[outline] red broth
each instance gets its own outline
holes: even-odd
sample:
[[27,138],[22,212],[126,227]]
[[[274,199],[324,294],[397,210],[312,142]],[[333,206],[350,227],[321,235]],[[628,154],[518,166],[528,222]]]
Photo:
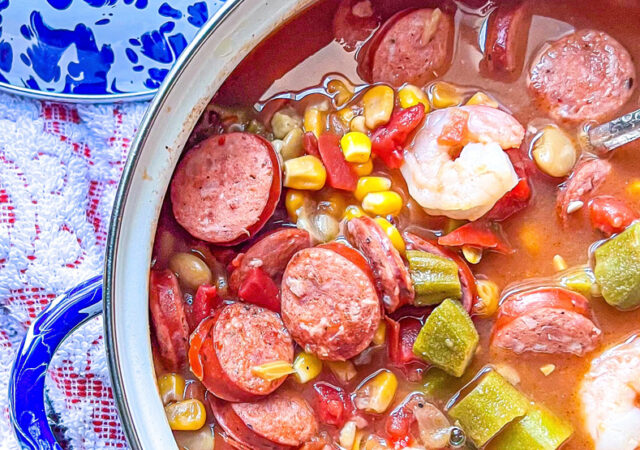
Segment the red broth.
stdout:
[[[526,128],[530,124],[551,123],[544,111],[538,109],[528,94],[527,83],[528,66],[533,56],[545,43],[559,38],[574,29],[591,28],[607,32],[626,48],[636,62],[640,60],[640,41],[637,29],[640,17],[640,8],[635,2],[620,0],[569,2],[542,0],[528,2],[533,15],[529,31],[524,70],[516,79],[499,81],[485,77],[477,67],[482,55],[478,35],[491,8],[466,6],[464,2],[444,5],[437,1],[381,0],[373,2],[384,20],[395,12],[411,7],[439,6],[455,13],[455,35],[451,67],[435,81],[445,81],[460,87],[467,97],[475,91],[482,91],[492,96]],[[320,86],[327,74],[340,73],[357,86],[365,82],[358,75],[355,53],[346,51],[333,39],[332,20],[339,0],[321,0],[276,31],[250,54],[229,77],[211,102],[216,105],[250,110],[254,104],[283,91],[299,91]],[[571,423],[575,432],[562,449],[593,448],[593,443],[585,430],[577,392],[581,378],[588,369],[591,359],[603,349],[619,342],[639,331],[640,310],[622,312],[608,305],[600,298],[594,297],[590,303],[595,323],[602,329],[603,337],[600,348],[583,357],[533,353],[517,354],[489,346],[494,317],[473,319],[481,338],[478,350],[462,380],[450,388],[453,393],[487,364],[512,368],[518,376],[517,388],[531,399],[544,405]],[[502,289],[508,285],[532,278],[554,276],[557,272],[552,262],[555,255],[561,255],[570,267],[588,263],[590,246],[604,236],[591,227],[586,207],[570,215],[568,222],[562,226],[556,215],[556,194],[563,179],[551,178],[537,171],[534,166],[530,180],[534,194],[530,206],[501,223],[505,236],[516,252],[508,256],[486,251],[480,262],[471,268],[477,278],[489,278]],[[162,211],[155,246],[153,268],[164,269],[175,252],[196,250],[209,264],[215,279],[226,280],[226,263],[220,249],[214,249],[213,256],[206,253],[212,247],[195,241],[174,221],[168,199]],[[630,184],[640,179],[640,143],[632,143],[614,152],[610,159],[613,169],[597,193],[615,196],[640,211],[640,194],[629,189]],[[444,222],[440,219],[429,217],[413,204],[398,215],[396,222],[399,229],[442,230]],[[380,348],[373,351],[371,361],[358,366],[356,378],[340,386],[351,393],[361,381],[380,368],[389,368],[386,352]],[[302,386],[290,379],[286,383],[311,400],[313,382],[322,381],[340,384],[326,366],[318,378]],[[403,373],[393,368],[400,382],[394,404],[399,403],[406,394],[420,388],[419,383],[409,381]],[[398,170],[390,171],[377,161],[373,174],[387,174],[399,192],[407,192],[404,181]],[[266,229],[290,222],[282,200]],[[366,431],[384,436],[385,416],[372,419]],[[629,112],[639,107],[637,89],[618,113]],[[317,95],[291,104],[301,114],[309,103],[318,99]],[[336,192],[325,190],[310,195],[316,201],[326,200]],[[342,207],[357,202],[348,194],[341,194]],[[576,137],[581,127],[562,125],[567,133]],[[544,375],[540,368],[550,364],[556,366],[552,373]],[[324,425],[320,428],[336,437],[337,428]],[[226,448],[227,444],[217,436],[215,448]],[[158,360],[156,368],[159,375],[167,371]],[[194,295],[193,289],[183,286],[186,296]],[[182,375],[188,379],[195,377],[187,370]],[[442,407],[448,396],[435,401]],[[255,114],[258,120],[264,119],[264,115]]]

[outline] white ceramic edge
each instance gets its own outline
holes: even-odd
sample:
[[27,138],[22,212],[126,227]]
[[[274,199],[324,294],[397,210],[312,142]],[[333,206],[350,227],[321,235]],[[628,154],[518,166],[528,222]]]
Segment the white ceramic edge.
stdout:
[[132,147],[115,202],[107,253],[105,286],[107,293],[105,326],[114,389],[126,433],[132,447],[148,449],[177,449],[165,417],[157,389],[150,346],[148,312],[148,278],[152,245],[159,213],[172,173],[188,136],[204,108],[222,82],[247,53],[273,30],[313,0],[240,0],[224,6],[202,30],[168,76],[146,115]]

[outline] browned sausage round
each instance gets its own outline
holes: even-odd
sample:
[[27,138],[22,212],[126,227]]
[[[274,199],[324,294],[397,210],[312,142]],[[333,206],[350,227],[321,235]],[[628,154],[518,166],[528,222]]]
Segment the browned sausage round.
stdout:
[[492,344],[518,353],[529,352],[552,353],[570,353],[581,356],[597,347],[602,334],[588,316],[589,312],[588,300],[578,293],[555,287],[547,287],[521,292],[508,297],[500,306],[494,328]]
[[259,306],[243,303],[234,303],[226,306],[210,319],[203,321],[193,334],[189,351],[189,359],[192,371],[212,394],[229,401],[248,401],[271,393],[285,381],[286,377],[270,381],[256,376],[252,372],[252,368],[269,362],[280,361],[293,362],[293,341],[278,314]]
[[386,82],[396,86],[407,82],[421,86],[444,72],[449,64],[450,52],[453,34],[453,23],[451,17],[438,9],[425,9],[403,11],[390,18],[382,27],[372,39],[369,49],[370,54],[364,59],[364,64],[371,67],[362,68],[364,72],[370,71],[370,79],[374,82]]
[[556,205],[556,209],[562,223],[566,223],[571,210],[572,203],[581,202],[584,204],[589,196],[602,185],[611,170],[611,165],[608,161],[600,159],[583,160],[574,170],[572,175],[567,181],[562,189],[558,191]]
[[182,293],[176,276],[169,270],[160,271],[152,270],[150,276],[150,285],[149,304],[151,321],[161,360],[168,370],[177,370],[186,364],[188,346],[189,332]]
[[388,236],[374,220],[365,216],[350,220],[347,225],[347,229],[352,244],[362,252],[370,264],[380,297],[387,311],[391,313],[401,306],[412,303],[414,298],[414,288],[408,270],[402,258],[391,242]]
[[318,432],[318,424],[315,418],[313,410],[300,394],[290,390],[280,390],[267,397],[256,402],[244,403],[228,403],[215,399],[211,399],[211,405],[216,420],[230,439],[244,448],[265,450],[270,449],[279,449],[296,447],[310,440]]
[[231,245],[243,241],[259,230],[273,213],[281,192],[281,177],[279,164],[272,146],[264,139],[256,135],[248,133],[230,133],[209,138],[203,141],[190,150],[178,165],[171,184],[171,198],[175,219],[194,237],[220,245]]
[[635,69],[631,57],[625,48],[612,37],[603,32],[594,30],[581,30],[555,41],[538,55],[532,66],[529,81],[529,89],[541,108],[547,111],[553,119],[571,121],[599,120],[609,116],[621,107],[630,98],[635,82]]
[[308,231],[295,228],[282,228],[268,234],[252,245],[243,256],[238,266],[232,273],[229,279],[229,285],[234,292],[237,292],[242,282],[248,273],[252,268],[259,267],[279,284],[281,275],[292,256],[298,251],[311,246],[311,240]]
[[381,309],[372,279],[359,262],[352,260],[349,250],[365,263],[364,258],[354,250],[340,244],[331,244],[331,248],[316,247],[302,250],[295,254],[287,266],[283,277],[281,306],[283,320],[296,342],[307,351],[313,353],[326,360],[345,360],[357,355],[371,343],[381,317]]
[[494,77],[500,77],[513,78],[520,74],[523,65],[531,19],[531,15],[529,11],[529,3],[519,0],[502,3],[492,12],[488,20],[485,44],[484,57],[480,64],[481,70],[487,75]]

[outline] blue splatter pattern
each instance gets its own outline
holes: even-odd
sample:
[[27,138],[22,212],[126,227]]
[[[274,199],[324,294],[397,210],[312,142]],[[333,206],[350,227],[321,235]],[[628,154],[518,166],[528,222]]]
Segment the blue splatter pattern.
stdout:
[[132,0],[0,0],[0,82],[40,91],[84,95],[103,95],[145,91],[158,88],[171,66],[200,28],[226,0],[168,0],[164,1]]

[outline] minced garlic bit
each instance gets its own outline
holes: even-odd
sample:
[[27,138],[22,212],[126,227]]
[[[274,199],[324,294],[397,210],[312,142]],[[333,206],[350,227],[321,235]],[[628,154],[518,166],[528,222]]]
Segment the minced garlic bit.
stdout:
[[555,369],[557,367],[553,364],[547,364],[545,365],[540,367],[540,371],[546,376],[550,375]]
[[557,254],[553,257],[553,265],[555,270],[559,272],[565,270],[569,267],[568,266],[565,260],[561,255]]
[[579,201],[572,201],[568,204],[567,209],[567,214],[572,214],[572,213],[577,211],[583,207],[585,202],[577,200]]

